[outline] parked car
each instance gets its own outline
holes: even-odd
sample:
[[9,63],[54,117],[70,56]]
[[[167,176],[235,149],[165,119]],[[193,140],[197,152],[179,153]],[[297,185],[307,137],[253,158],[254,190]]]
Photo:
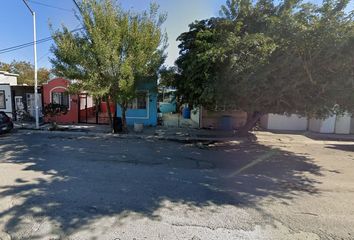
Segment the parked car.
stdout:
[[8,115],[7,116],[5,112],[1,111],[0,112],[0,134],[3,133],[10,132],[13,128],[14,126],[11,118]]

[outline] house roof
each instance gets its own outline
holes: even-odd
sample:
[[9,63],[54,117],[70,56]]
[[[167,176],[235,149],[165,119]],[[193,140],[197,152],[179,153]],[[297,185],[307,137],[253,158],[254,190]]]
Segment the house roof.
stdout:
[[12,76],[17,77],[20,75],[18,74],[11,73],[4,71],[0,71],[0,74],[2,74],[6,76]]

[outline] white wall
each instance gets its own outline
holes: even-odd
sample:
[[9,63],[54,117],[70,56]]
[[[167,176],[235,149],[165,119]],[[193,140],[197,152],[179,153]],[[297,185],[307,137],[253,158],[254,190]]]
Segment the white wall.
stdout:
[[323,120],[321,119],[310,119],[309,126],[309,130],[314,132],[323,133],[335,133],[336,117],[337,116],[333,116]]
[[335,129],[335,133],[338,134],[350,134],[351,132],[351,115],[349,114],[343,114],[345,115],[337,116],[336,120]]
[[199,126],[200,124],[200,110],[199,108],[195,108],[191,110],[191,120]]
[[342,134],[354,134],[354,116],[351,114],[347,114],[339,116],[333,116],[323,120],[321,119],[309,119],[293,114],[289,116],[284,115],[272,114],[267,114],[262,117],[260,122],[262,127],[269,130],[279,130],[300,131],[304,131],[308,130],[313,132],[322,133],[326,133],[333,134],[331,133]]
[[307,118],[299,116],[295,114],[293,114],[289,116],[285,115],[273,114],[269,114],[262,117],[261,122],[262,127],[263,127],[269,130],[279,130],[300,131],[306,131],[308,126],[308,122]]
[[6,72],[0,71],[0,85],[1,83],[6,84],[11,84],[9,85],[13,86],[17,85],[17,75],[15,74],[10,74]]
[[5,92],[5,102],[6,108],[4,109],[0,109],[0,111],[4,111],[5,113],[11,117],[12,117],[12,101],[11,92],[11,88],[9,84],[0,84],[0,90],[4,90]]

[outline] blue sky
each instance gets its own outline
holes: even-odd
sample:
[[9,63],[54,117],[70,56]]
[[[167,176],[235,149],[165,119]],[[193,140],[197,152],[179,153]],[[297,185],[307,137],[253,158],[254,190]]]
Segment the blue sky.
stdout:
[[[217,15],[220,7],[226,0],[158,0],[156,1],[160,6],[160,10],[167,13],[168,17],[164,27],[168,33],[169,43],[167,64],[172,65],[178,55],[178,51],[176,39],[180,33],[188,30],[188,24],[197,19],[202,19]],[[0,49],[2,49],[33,41],[32,16],[21,0],[1,0],[0,27],[1,31],[0,38]],[[75,7],[72,0],[29,0],[30,6],[35,10],[37,17],[37,40],[50,36],[49,22],[52,24],[54,29],[58,28],[63,24],[69,27],[69,29],[74,29],[80,27],[79,23],[72,11]],[[28,47],[23,49],[8,53],[0,54],[0,62],[11,62],[13,59],[33,62],[33,47]],[[48,59],[51,55],[49,50],[52,43],[50,40],[49,42],[38,44],[38,65],[41,67],[51,67]],[[127,9],[132,9],[139,11],[147,9],[151,1],[149,0],[120,0],[122,6]],[[57,9],[44,6],[38,3],[46,4],[58,7],[63,9]]]
[[[166,64],[173,65],[174,62],[178,55],[178,49],[176,39],[180,33],[187,31],[189,23],[197,19],[204,19],[209,17],[218,15],[220,7],[227,0],[155,0],[160,6],[160,10],[167,13],[168,17],[164,27],[167,31],[169,40],[168,57]],[[0,20],[0,50],[6,48],[33,41],[32,18],[28,10],[21,0],[0,0],[1,5]],[[61,24],[65,25],[70,29],[80,28],[80,24],[76,18],[73,11],[75,6],[72,0],[28,0],[32,8],[36,11],[37,17],[37,40],[50,36],[49,22],[52,24],[54,29],[60,28]],[[23,49],[3,54],[0,54],[0,61],[5,62],[10,62],[15,59],[33,62],[33,47],[28,47]],[[51,68],[48,58],[52,55],[49,51],[52,41],[38,44],[38,66]],[[147,9],[151,1],[149,0],[120,0],[121,3],[124,8],[139,11]],[[57,7],[61,9],[47,7],[39,4],[45,4]],[[312,0],[312,2],[319,2],[322,0]],[[354,4],[352,0],[350,4]]]

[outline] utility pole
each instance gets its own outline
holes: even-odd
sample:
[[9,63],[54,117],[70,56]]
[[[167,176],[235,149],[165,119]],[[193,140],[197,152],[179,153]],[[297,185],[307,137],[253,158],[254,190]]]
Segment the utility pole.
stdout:
[[35,84],[34,88],[35,100],[35,112],[36,128],[39,129],[39,115],[38,96],[38,89],[37,62],[37,49],[36,30],[36,15],[35,13],[30,7],[26,1],[27,0],[22,0],[29,10],[30,11],[33,18],[33,29],[34,47],[34,80]]

